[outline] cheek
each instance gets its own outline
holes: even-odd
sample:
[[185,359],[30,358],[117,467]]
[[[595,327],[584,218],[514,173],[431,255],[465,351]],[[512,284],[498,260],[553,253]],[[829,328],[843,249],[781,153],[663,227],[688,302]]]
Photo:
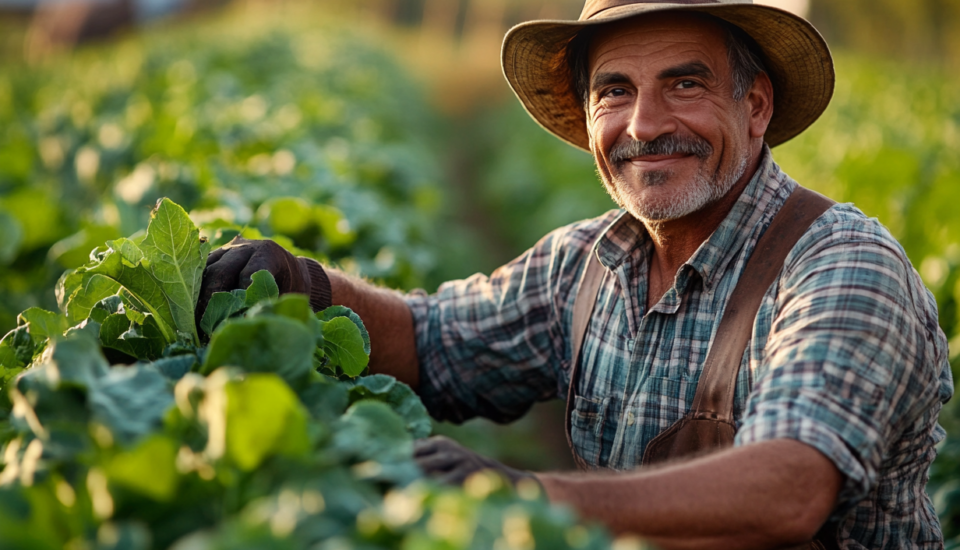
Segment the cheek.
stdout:
[[600,154],[604,155],[617,141],[621,133],[618,128],[613,116],[607,115],[598,117],[593,123],[589,129],[592,149],[595,154]]

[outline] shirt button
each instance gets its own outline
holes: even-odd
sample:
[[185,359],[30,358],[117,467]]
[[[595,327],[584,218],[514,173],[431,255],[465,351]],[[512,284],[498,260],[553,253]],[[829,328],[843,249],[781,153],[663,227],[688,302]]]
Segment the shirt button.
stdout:
[[633,426],[635,423],[635,417],[633,413],[634,412],[628,412],[626,417],[627,423],[629,426]]

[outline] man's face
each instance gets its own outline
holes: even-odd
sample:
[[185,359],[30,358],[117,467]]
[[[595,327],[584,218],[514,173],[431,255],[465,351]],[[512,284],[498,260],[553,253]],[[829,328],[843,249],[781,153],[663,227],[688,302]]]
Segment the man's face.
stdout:
[[590,50],[590,90],[587,107],[588,129],[599,172],[609,193],[619,204],[641,220],[671,221],[698,211],[724,196],[744,175],[751,157],[749,101],[734,101],[734,86],[728,59],[724,33],[719,26],[699,18],[678,14],[658,14],[614,25],[593,39]]

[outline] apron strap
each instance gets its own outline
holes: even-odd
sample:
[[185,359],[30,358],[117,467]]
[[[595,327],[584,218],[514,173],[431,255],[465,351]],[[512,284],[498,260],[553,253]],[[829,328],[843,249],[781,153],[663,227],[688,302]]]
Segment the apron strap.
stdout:
[[[694,417],[724,421],[733,424],[733,405],[736,381],[744,351],[752,333],[753,324],[763,297],[782,269],[785,258],[813,222],[836,202],[805,188],[798,186],[784,204],[758,242],[728,303],[703,368],[691,412]],[[590,250],[574,303],[572,341],[571,370],[565,416],[565,433],[575,462],[581,470],[589,469],[589,464],[576,452],[571,435],[571,422],[583,342],[603,279],[608,272],[599,262],[595,250]]]
[[798,186],[783,205],[756,245],[728,302],[703,367],[691,411],[696,418],[707,418],[732,423],[736,383],[743,355],[753,332],[753,326],[764,295],[782,271],[786,257],[814,221],[836,203],[832,200],[808,189]]
[[600,263],[596,253],[595,247],[592,247],[586,261],[586,265],[579,284],[574,304],[572,341],[571,371],[565,413],[565,429],[567,441],[576,465],[582,470],[586,470],[590,467],[583,458],[578,455],[573,443],[571,433],[571,417],[573,409],[582,345],[597,298],[602,281],[607,272]]

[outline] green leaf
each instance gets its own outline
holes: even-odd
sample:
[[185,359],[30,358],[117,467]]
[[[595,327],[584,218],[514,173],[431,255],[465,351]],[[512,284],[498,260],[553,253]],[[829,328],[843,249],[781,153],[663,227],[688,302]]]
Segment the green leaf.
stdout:
[[264,459],[275,454],[294,456],[305,454],[310,447],[306,426],[306,415],[297,397],[286,383],[277,376],[268,374],[254,374],[241,381],[228,383],[225,389],[227,398],[226,431],[227,454],[242,470],[251,471],[261,464]]
[[279,289],[273,276],[269,271],[261,270],[251,276],[251,284],[246,290],[245,301],[246,299],[246,307],[251,307],[262,301],[266,300],[277,299],[279,296]]
[[119,440],[129,442],[155,431],[161,426],[164,415],[173,402],[173,393],[169,380],[154,368],[140,364],[127,367],[116,367],[108,370],[107,374],[95,380],[88,388],[88,403],[94,419],[107,426]]
[[159,359],[150,365],[166,377],[172,381],[178,381],[199,365],[195,355],[190,354],[188,355],[180,355]]
[[29,325],[29,332],[37,341],[52,337],[59,337],[68,327],[66,318],[60,314],[44,310],[40,308],[29,308],[20,314],[18,318],[18,324],[24,324]]
[[421,400],[410,387],[388,375],[377,374],[358,379],[353,387],[349,391],[350,404],[369,399],[381,401],[387,404],[404,419],[407,429],[415,439],[428,437],[432,431],[432,423],[429,415]]
[[166,344],[164,339],[152,316],[146,317],[143,326],[132,323],[127,315],[122,313],[110,314],[102,323],[99,335],[102,346],[115,349],[140,360],[154,360],[160,357]]
[[67,272],[59,281],[57,287],[57,297],[60,308],[65,314],[70,325],[75,325],[80,323],[88,317],[92,308],[99,302],[105,298],[116,294],[121,288],[119,283],[103,275],[87,273]]
[[253,318],[231,319],[223,323],[214,334],[209,345],[205,362],[201,370],[202,374],[208,374],[222,366],[236,366],[247,372],[276,373],[289,383],[301,379],[313,369],[312,357],[316,345],[314,336],[303,324],[285,317],[265,315]]
[[403,419],[384,403],[371,400],[363,400],[352,405],[343,416],[334,435],[333,448],[359,461],[370,460],[381,462],[388,462],[406,459],[411,456],[413,439],[407,430]]
[[297,197],[276,197],[265,201],[257,211],[257,217],[273,233],[278,233],[290,236],[296,236],[309,229],[313,223],[311,205],[304,199]]
[[47,367],[52,370],[51,377],[57,381],[55,385],[66,384],[75,385],[88,388],[94,385],[109,372],[109,366],[98,345],[95,341],[82,337],[75,337],[52,343],[52,351]]
[[182,208],[167,199],[163,199],[153,214],[146,234],[138,246],[136,239],[120,239],[109,242],[107,248],[99,253],[94,263],[76,271],[81,274],[97,274],[105,276],[119,283],[150,313],[154,315],[159,329],[168,343],[176,342],[178,332],[186,333],[197,344],[198,335],[193,316],[209,246],[199,240],[199,232]]
[[321,331],[321,324],[315,316],[309,303],[309,299],[304,295],[295,293],[289,293],[275,300],[263,301],[247,311],[246,316],[251,318],[263,315],[276,315],[295,320],[304,324],[317,339],[317,346],[322,345],[323,339]]
[[142,252],[129,240],[121,239],[108,243],[109,247],[100,257],[99,263],[79,269],[78,273],[85,273],[103,275],[117,282],[133,295],[157,318],[158,325],[167,341],[172,342],[176,340],[176,325],[172,310],[162,287],[145,266]]
[[328,321],[340,317],[345,317],[349,319],[356,325],[359,330],[363,340],[364,351],[368,356],[371,351],[369,334],[360,317],[348,307],[340,305],[335,305],[317,313],[317,318],[322,321]]
[[300,400],[308,410],[313,418],[320,421],[330,423],[338,419],[345,411],[350,403],[348,391],[346,385],[330,377],[318,375],[319,378],[299,391]]
[[6,334],[0,342],[0,355],[1,365],[7,368],[21,368],[26,366],[32,361],[37,346],[33,338],[29,334],[27,326],[20,326]]
[[366,351],[367,347],[360,331],[352,320],[346,317],[338,317],[322,324],[323,344],[324,351],[329,358],[332,365],[340,367],[347,376],[355,377],[362,373],[369,362],[369,356]]
[[199,294],[202,276],[210,246],[200,241],[199,231],[182,208],[168,199],[162,199],[153,213],[145,238],[140,247],[150,267],[151,273],[161,285],[177,329],[190,335],[198,342],[194,313]]
[[230,292],[218,292],[213,294],[204,312],[201,322],[201,329],[208,335],[212,335],[216,329],[223,321],[246,308],[246,291],[242,289],[238,289]]
[[342,212],[334,207],[327,205],[316,205],[313,209],[313,214],[317,224],[319,225],[326,241],[333,247],[344,247],[350,245],[356,240],[357,236],[356,232],[351,229],[350,224]]
[[105,470],[110,481],[158,501],[170,501],[176,494],[179,478],[176,468],[176,458],[179,447],[175,441],[165,436],[157,434],[146,438],[129,451],[119,453],[109,460]]
[[13,216],[4,210],[0,210],[0,265],[6,265],[12,262],[16,257],[23,239],[24,234],[20,222]]

